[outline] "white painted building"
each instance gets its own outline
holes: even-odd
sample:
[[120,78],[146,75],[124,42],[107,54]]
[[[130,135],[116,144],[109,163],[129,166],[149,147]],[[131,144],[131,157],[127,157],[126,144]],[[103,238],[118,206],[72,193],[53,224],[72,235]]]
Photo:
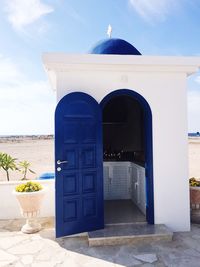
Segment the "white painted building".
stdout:
[[[128,200],[133,202],[143,214],[147,222],[151,224],[164,224],[174,231],[190,231],[190,218],[188,172],[187,129],[187,77],[198,71],[200,64],[200,58],[194,57],[143,56],[131,44],[119,39],[109,39],[100,43],[92,49],[91,54],[77,55],[58,53],[44,53],[43,62],[52,87],[57,93],[58,106],[56,112],[55,136],[56,170],[56,208],[57,236],[102,228],[109,218],[106,214],[114,210],[122,217],[123,213],[119,208],[126,209],[126,202],[113,202],[120,200]],[[106,201],[110,200],[110,210],[102,205]],[[126,182],[127,198],[124,186]],[[104,183],[104,197],[102,192]],[[104,171],[101,170],[104,162]],[[58,161],[69,161],[63,163]],[[119,193],[116,197],[117,189]]]

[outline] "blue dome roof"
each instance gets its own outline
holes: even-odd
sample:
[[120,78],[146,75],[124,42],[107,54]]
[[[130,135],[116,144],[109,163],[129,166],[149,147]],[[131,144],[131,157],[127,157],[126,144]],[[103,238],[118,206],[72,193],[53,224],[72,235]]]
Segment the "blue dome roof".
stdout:
[[93,54],[109,54],[126,55],[141,55],[141,53],[132,45],[126,41],[121,39],[111,38],[109,39],[108,39],[101,41],[91,49],[90,53]]

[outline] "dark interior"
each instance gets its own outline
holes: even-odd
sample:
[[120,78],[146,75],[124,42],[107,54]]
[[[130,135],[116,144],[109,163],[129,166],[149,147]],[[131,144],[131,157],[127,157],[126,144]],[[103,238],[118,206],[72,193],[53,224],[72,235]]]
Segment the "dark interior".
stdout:
[[127,161],[136,162],[143,165],[145,160],[144,148],[144,112],[140,104],[135,100],[131,97],[127,96],[118,96],[112,98],[105,106],[103,110],[103,133],[104,155],[104,161]]

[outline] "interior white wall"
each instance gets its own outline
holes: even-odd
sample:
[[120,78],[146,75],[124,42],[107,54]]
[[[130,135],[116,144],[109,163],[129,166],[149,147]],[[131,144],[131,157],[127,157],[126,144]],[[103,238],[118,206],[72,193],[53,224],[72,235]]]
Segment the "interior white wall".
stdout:
[[[92,96],[99,102],[109,93],[118,89],[131,89],[142,95],[146,99],[150,106],[152,111],[153,125],[153,161],[154,183],[154,202],[155,224],[164,223],[174,231],[186,231],[190,230],[189,188],[188,181],[187,138],[187,133],[186,78],[187,74],[197,71],[199,59],[186,59],[181,57],[177,59],[166,57],[151,57],[129,58],[125,56],[117,63],[118,58],[106,56],[100,58],[88,56],[88,61],[84,69],[84,60],[87,61],[87,56],[79,63],[79,58],[75,56],[74,65],[71,64],[72,59],[69,57],[70,63],[67,62],[68,56],[64,57],[52,55],[52,59],[47,55],[44,61],[49,72],[53,70],[56,75],[56,83],[57,97],[58,101],[64,96],[69,93],[79,91],[84,92]],[[99,66],[95,60],[103,61],[107,60],[108,64]],[[58,63],[59,59],[62,63],[60,69]]]

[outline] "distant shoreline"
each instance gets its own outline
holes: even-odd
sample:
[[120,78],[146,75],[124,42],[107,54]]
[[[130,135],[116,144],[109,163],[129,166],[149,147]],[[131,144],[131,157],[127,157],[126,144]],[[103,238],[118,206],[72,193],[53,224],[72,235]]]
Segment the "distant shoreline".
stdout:
[[0,136],[0,143],[11,141],[12,142],[16,142],[14,141],[18,142],[28,140],[52,140],[54,137],[54,135],[4,135]]
[[[54,135],[0,135],[0,143],[7,142],[19,142],[31,140],[50,140],[54,139]],[[188,140],[192,141],[193,140],[200,140],[200,136],[196,135],[197,136],[193,135],[194,136],[189,135],[188,138]]]

